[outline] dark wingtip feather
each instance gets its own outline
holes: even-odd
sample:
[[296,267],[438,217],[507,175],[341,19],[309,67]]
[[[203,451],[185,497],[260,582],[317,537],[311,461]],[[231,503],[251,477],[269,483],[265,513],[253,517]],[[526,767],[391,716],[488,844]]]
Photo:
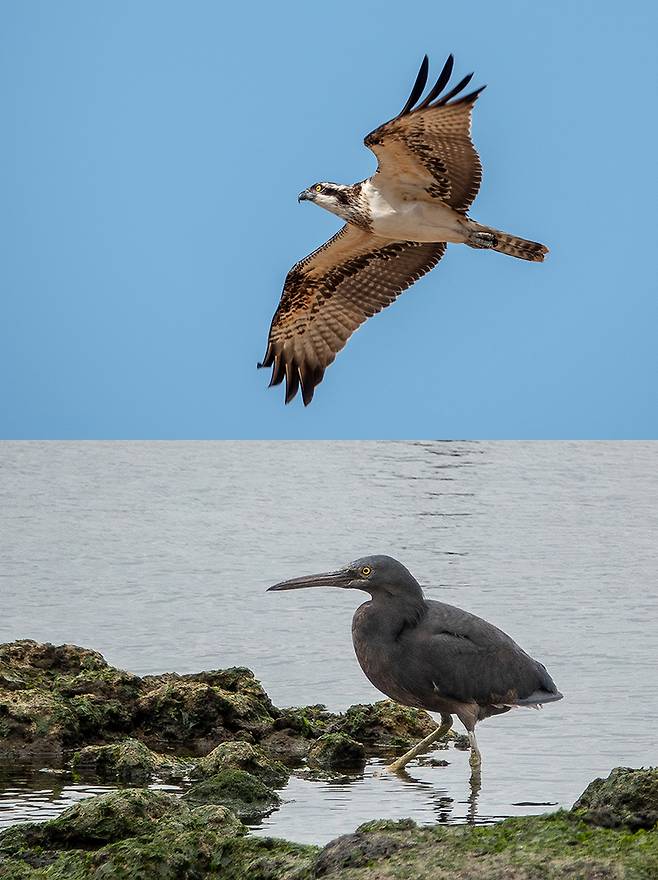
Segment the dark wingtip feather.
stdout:
[[268,387],[272,387],[281,383],[285,374],[285,369],[282,360],[277,356],[274,360],[271,379]]
[[321,366],[309,367],[308,365],[300,370],[300,376],[303,402],[306,407],[311,403],[316,388],[323,380],[325,369]]
[[270,367],[272,365],[274,358],[274,353],[271,345],[269,342],[264,356],[261,362],[257,363],[257,367],[258,369]]
[[403,116],[411,109],[420,97],[426,85],[427,81],[429,66],[429,59],[426,53],[423,58],[419,71],[408,99],[398,116]]
[[416,109],[420,110],[428,107],[435,98],[437,98],[448,83],[453,71],[454,61],[454,57],[451,53],[448,57],[440,74],[436,82],[428,94],[423,101]]
[[299,372],[294,362],[286,364],[285,374],[286,382],[285,405],[291,402],[299,390]]
[[437,102],[435,106],[444,106],[454,97],[465,88],[471,80],[475,73],[471,72],[464,77],[455,87],[448,92]]
[[465,103],[473,103],[477,98],[482,91],[486,88],[486,84],[473,91],[453,102],[452,106]]

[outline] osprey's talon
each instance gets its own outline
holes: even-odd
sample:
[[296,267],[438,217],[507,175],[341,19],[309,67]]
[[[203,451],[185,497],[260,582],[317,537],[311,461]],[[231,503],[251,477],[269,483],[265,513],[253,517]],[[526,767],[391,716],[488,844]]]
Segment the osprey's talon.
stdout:
[[471,232],[469,237],[468,244],[473,247],[487,249],[494,248],[498,243],[496,236],[488,232]]

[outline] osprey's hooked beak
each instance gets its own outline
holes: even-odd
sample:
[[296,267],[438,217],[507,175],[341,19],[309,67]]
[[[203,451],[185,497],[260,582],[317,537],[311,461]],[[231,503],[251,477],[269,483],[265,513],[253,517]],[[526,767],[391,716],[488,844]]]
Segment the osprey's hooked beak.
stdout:
[[281,582],[267,589],[267,591],[280,591],[314,587],[322,587],[326,586],[348,588],[354,579],[354,573],[348,569],[342,569],[336,571],[295,578]]
[[306,200],[311,200],[311,197],[308,190],[303,190],[305,191],[300,192],[298,196],[298,203],[303,201]]

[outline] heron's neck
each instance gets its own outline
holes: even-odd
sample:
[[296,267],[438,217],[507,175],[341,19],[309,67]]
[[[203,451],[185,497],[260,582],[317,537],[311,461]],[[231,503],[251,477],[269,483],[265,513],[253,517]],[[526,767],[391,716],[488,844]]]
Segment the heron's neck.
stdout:
[[409,594],[402,597],[398,594],[394,595],[383,592],[372,597],[371,605],[374,613],[382,624],[388,629],[393,636],[398,636],[404,629],[417,626],[427,613],[427,606],[421,591],[419,587],[418,594]]

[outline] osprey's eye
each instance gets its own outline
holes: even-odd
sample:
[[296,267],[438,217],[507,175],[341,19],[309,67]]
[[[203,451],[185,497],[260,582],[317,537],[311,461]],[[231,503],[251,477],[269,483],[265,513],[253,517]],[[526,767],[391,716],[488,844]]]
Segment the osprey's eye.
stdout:
[[363,566],[360,570],[361,575],[365,577],[368,577],[372,572],[372,568],[368,566]]
[[319,193],[323,191],[323,187],[320,183],[315,186],[315,190],[318,194]]

